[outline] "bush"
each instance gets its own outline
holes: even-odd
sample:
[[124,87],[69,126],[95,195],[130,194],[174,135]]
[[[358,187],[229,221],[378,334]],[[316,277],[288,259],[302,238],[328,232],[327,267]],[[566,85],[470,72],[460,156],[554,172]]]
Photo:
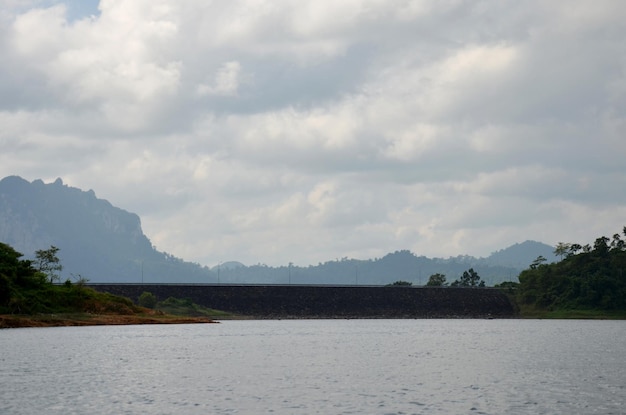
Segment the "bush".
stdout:
[[408,281],[399,280],[392,283],[393,284],[388,284],[388,286],[412,286],[412,283]]
[[155,295],[149,292],[143,292],[139,297],[138,301],[138,305],[142,307],[144,307],[152,309],[156,306],[157,303],[157,299]]

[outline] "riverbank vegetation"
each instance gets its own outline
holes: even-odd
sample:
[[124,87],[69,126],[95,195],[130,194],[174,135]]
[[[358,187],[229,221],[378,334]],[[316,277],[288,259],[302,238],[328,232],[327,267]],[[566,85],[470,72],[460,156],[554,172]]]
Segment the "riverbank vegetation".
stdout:
[[85,286],[86,279],[80,277],[74,282],[68,280],[62,284],[54,284],[60,265],[55,253],[59,250],[52,246],[50,250],[37,251],[37,262],[22,259],[23,255],[5,243],[0,243],[0,327],[47,326],[103,324],[142,324],[155,323],[210,322],[206,317],[182,318],[135,305],[130,299],[96,291]]
[[209,308],[197,304],[186,298],[184,299],[170,297],[162,301],[158,301],[156,296],[150,292],[144,292],[139,297],[138,304],[147,308],[153,309],[164,314],[176,316],[186,316],[228,319],[237,319],[242,317],[235,314]]

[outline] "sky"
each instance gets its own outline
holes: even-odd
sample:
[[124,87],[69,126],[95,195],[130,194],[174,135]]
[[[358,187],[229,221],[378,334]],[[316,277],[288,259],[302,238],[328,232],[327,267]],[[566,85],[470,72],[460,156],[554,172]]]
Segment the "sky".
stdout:
[[231,260],[254,264],[305,266],[339,258],[370,259],[403,249],[428,257],[483,256],[523,241],[594,243],[595,238],[620,232],[626,223],[626,4],[623,0],[480,0],[341,0],[221,0],[100,0],[1,0],[0,11],[0,177],[14,175],[51,182],[60,177],[66,185],[94,191],[97,196],[141,217],[143,230],[158,250],[208,266]]

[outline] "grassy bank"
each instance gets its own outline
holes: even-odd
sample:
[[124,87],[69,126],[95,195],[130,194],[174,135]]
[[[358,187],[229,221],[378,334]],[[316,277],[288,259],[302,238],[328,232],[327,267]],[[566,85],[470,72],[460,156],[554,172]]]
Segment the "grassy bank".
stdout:
[[60,314],[11,315],[0,315],[0,328],[43,327],[78,326],[113,325],[159,324],[182,324],[213,323],[214,321],[210,319],[202,317],[186,317],[158,314],[142,313],[130,315],[103,314],[75,313],[62,313]]
[[626,320],[626,311],[618,310],[614,311],[606,310],[582,309],[571,309],[549,310],[525,306],[520,307],[520,315],[522,318],[533,319],[579,319],[602,320]]
[[[213,321],[209,313],[186,313],[181,308],[170,313],[165,310],[156,310],[140,307],[127,298],[99,292],[80,284],[66,283],[62,285],[56,285],[45,283],[18,290],[13,290],[12,297],[0,311],[0,328],[70,326],[103,325],[156,324],[176,324],[209,323]],[[219,316],[218,311],[213,314]]]
[[187,299],[180,299],[171,297],[163,301],[157,303],[154,309],[162,313],[176,316],[199,317],[203,317],[213,319],[238,319],[243,317],[227,312],[213,309],[198,305]]

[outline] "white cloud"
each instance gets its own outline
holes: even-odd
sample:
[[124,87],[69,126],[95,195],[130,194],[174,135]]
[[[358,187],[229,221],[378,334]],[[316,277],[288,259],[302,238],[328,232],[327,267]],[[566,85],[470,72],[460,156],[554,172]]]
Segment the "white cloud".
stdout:
[[247,263],[308,264],[344,256],[366,258],[405,248],[426,255],[485,254],[526,239],[587,242],[622,228],[625,203],[619,190],[626,184],[624,167],[626,112],[626,10],[619,1],[551,3],[542,2],[386,1],[287,1],[175,2],[168,0],[100,1],[98,14],[80,16],[63,0],[7,2],[0,5],[0,125],[0,177],[16,173],[29,179],[62,177],[66,183],[86,189],[140,215],[148,237],[161,249],[208,265],[233,258]]
[[199,96],[206,95],[231,96],[237,95],[240,81],[241,64],[235,61],[231,61],[222,65],[215,76],[214,85],[203,84],[199,84],[197,88],[197,92]]

